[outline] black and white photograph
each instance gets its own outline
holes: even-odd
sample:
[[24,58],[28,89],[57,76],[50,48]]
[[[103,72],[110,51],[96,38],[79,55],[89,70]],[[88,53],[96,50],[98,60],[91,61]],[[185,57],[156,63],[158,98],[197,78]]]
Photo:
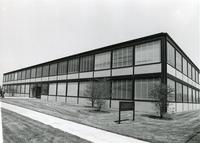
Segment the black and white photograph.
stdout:
[[0,0],[0,143],[200,143],[200,0],[195,0]]

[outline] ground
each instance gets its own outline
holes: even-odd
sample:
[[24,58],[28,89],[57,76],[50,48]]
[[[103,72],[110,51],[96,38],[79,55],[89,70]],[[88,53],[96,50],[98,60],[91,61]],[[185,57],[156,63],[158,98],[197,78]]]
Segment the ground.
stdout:
[[89,141],[84,140],[78,137],[64,132],[59,130],[30,119],[10,111],[3,109],[2,110],[3,132],[3,135],[4,143],[89,143]]
[[200,110],[195,111],[178,113],[171,115],[172,120],[161,120],[157,118],[152,118],[147,114],[136,112],[135,121],[132,121],[132,112],[124,112],[122,117],[129,120],[124,121],[120,124],[116,124],[118,123],[114,122],[118,120],[118,110],[110,109],[106,112],[97,113],[93,111],[91,107],[88,107],[80,105],[75,105],[67,103],[50,102],[44,101],[37,99],[3,99],[2,101],[37,111],[65,119],[84,124],[98,128],[125,135],[151,142],[163,142],[178,143],[182,143],[186,142],[193,143],[198,142],[200,138],[199,131],[200,133]]

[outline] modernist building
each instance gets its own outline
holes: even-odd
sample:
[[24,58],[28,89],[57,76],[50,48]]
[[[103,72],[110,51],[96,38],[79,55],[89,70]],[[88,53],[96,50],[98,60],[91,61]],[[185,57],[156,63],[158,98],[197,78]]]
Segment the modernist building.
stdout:
[[86,97],[84,94],[85,89],[97,79],[106,78],[110,81],[110,97],[108,100],[109,107],[118,107],[118,102],[121,100],[134,100],[136,104],[136,110],[141,110],[148,111],[153,109],[152,104],[156,100],[149,96],[149,90],[157,83],[161,82],[169,85],[175,89],[175,91],[168,99],[171,105],[169,111],[173,110],[178,112],[200,109],[200,82],[199,78],[200,70],[181,49],[167,33],[161,33],[121,43],[120,43],[86,52],[58,59],[44,63],[9,72],[3,75],[3,84],[7,96],[11,96],[13,92],[15,96],[21,96],[41,98],[42,100],[46,100],[58,102],[72,102],[75,104],[85,104]]

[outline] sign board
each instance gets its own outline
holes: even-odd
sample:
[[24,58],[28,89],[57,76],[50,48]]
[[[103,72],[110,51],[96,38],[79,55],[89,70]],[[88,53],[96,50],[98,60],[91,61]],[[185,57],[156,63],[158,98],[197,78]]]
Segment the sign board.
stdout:
[[132,109],[133,113],[133,121],[135,117],[135,102],[133,101],[120,101],[119,104],[119,119],[118,123],[120,124],[121,118],[121,111],[131,111]]

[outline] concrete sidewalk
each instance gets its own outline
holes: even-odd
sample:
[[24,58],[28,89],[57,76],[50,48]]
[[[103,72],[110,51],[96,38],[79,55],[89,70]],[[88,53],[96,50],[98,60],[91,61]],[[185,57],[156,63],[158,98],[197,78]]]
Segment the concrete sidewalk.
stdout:
[[95,128],[77,123],[62,119],[60,119],[60,118],[48,115],[38,112],[28,109],[13,105],[1,102],[2,108],[3,108],[17,113],[32,119],[61,130],[80,137],[89,141],[96,143],[147,143],[144,141],[140,141],[140,140],[113,133],[103,130]]

